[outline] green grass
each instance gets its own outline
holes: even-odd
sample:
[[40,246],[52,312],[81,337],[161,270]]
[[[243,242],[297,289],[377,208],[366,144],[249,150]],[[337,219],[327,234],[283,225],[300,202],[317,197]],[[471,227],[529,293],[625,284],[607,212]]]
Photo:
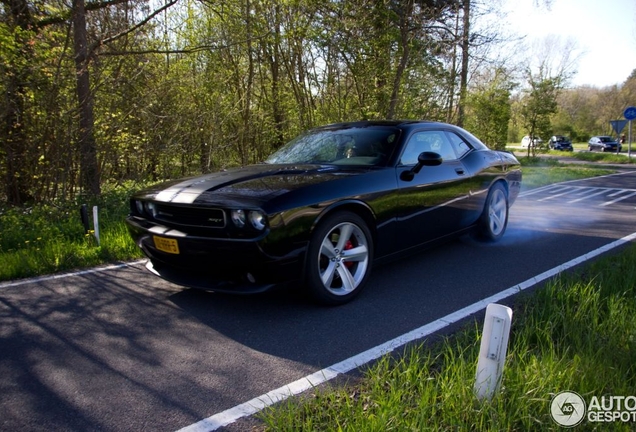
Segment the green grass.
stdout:
[[555,159],[543,157],[519,157],[522,167],[523,176],[522,185],[523,189],[529,189],[559,182],[586,178],[610,174],[616,172],[615,169],[592,165],[584,164],[564,164]]
[[572,156],[582,161],[591,162],[597,162],[607,164],[631,164],[635,163],[633,158],[627,157],[626,153],[617,154],[613,153],[587,152],[576,152]]
[[[592,396],[631,396],[636,388],[636,267],[636,247],[632,246],[623,252],[589,265],[579,275],[563,275],[532,294],[523,295],[514,306],[513,324],[501,391],[490,401],[480,401],[474,396],[473,387],[480,342],[480,325],[473,323],[441,342],[410,347],[400,356],[386,356],[365,370],[361,379],[346,385],[321,387],[302,397],[289,400],[267,410],[259,416],[267,431],[445,431],[562,430],[551,419],[549,405],[554,394],[567,390],[581,394],[588,403]],[[576,430],[632,430],[633,423],[592,424],[586,421]]]
[[92,234],[86,234],[80,218],[79,209],[83,201],[59,202],[18,208],[14,207],[0,208],[0,273],[0,281],[35,276],[119,261],[125,261],[141,257],[141,253],[130,238],[123,221],[128,212],[128,195],[140,185],[126,185],[115,187],[104,187],[104,193],[100,200],[88,204],[90,216],[92,220],[92,206],[97,205],[99,209],[100,247]]

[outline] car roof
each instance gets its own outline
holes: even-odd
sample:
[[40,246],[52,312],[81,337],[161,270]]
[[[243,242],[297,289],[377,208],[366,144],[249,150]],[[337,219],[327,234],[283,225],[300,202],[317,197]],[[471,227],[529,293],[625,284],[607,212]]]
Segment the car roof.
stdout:
[[362,120],[364,121],[345,122],[335,123],[323,126],[317,129],[330,129],[347,128],[360,127],[358,128],[373,126],[392,126],[396,127],[417,124],[422,124],[420,125],[429,124],[445,124],[431,121],[419,120]]
[[335,123],[317,127],[316,130],[330,130],[352,128],[360,128],[378,126],[396,127],[406,131],[411,131],[423,126],[442,127],[465,133],[469,133],[468,131],[458,126],[449,123],[427,120],[362,120],[364,121],[359,121]]
[[487,149],[488,147],[480,140],[465,129],[452,124],[441,122],[425,120],[365,120],[361,121],[335,123],[315,128],[314,131],[326,130],[335,130],[351,128],[361,128],[378,126],[383,127],[395,127],[400,129],[407,134],[417,130],[421,127],[440,127],[457,132],[467,140],[475,149]]

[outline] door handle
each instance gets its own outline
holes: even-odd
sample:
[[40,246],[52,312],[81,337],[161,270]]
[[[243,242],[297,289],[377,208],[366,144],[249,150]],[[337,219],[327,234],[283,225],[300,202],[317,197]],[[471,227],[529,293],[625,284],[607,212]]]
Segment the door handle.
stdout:
[[464,173],[465,173],[463,168],[455,168],[455,172],[459,175],[464,175]]

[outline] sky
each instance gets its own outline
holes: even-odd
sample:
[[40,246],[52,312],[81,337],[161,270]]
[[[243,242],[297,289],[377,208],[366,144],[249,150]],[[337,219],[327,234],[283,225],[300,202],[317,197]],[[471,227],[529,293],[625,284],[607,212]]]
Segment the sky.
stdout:
[[571,81],[574,86],[588,85],[600,88],[617,84],[622,84],[636,67],[636,0],[553,0],[549,10],[542,6],[537,8],[535,0],[504,0],[505,9],[509,11],[508,18],[509,30],[521,35],[526,35],[529,45],[534,40],[543,40],[549,34],[557,35],[564,43],[569,37],[576,41],[579,56],[577,73]]

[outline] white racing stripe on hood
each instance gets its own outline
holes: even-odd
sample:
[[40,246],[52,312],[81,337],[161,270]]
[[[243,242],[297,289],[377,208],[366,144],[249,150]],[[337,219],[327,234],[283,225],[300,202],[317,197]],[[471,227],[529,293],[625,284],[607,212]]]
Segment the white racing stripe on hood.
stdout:
[[157,195],[156,200],[159,201],[177,203],[183,203],[192,204],[200,195],[202,191],[193,190],[189,190],[176,186],[174,186],[161,192]]
[[240,171],[229,173],[216,173],[214,174],[187,180],[172,186],[160,192],[156,197],[157,201],[185,204],[191,204],[203,193],[211,189],[222,185],[231,183],[245,176],[244,172]]

